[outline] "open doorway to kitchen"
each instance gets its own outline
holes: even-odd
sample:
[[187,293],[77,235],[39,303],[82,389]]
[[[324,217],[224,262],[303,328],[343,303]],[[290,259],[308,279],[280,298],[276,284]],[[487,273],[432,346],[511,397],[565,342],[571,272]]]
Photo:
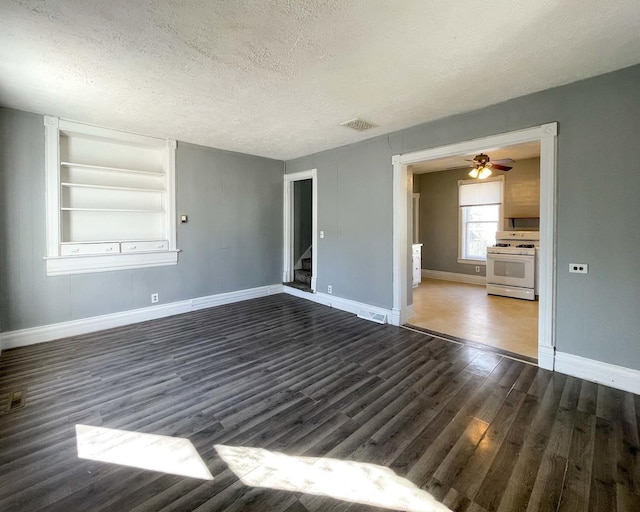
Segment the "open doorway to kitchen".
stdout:
[[[532,301],[538,306],[537,335],[537,355],[538,365],[552,370],[554,361],[553,338],[554,270],[553,263],[555,251],[555,178],[557,125],[553,123],[536,127],[463,142],[441,147],[393,156],[394,214],[394,311],[393,322],[402,325],[415,315],[418,300],[414,305],[413,295],[411,259],[413,230],[412,216],[414,167],[429,162],[450,158],[471,157],[480,153],[494,152],[502,149],[514,150],[528,143],[537,143],[539,148],[540,189],[539,194],[539,213],[538,288],[539,302]],[[524,219],[506,220],[501,216],[502,228],[513,231],[523,227]],[[477,280],[484,279],[483,265],[472,265],[472,270]],[[423,192],[415,192],[420,194],[420,208],[426,203]],[[458,254],[456,259],[471,259]],[[420,267],[428,270],[429,261]],[[471,311],[476,311],[477,305],[470,305]],[[514,305],[526,302],[508,302]],[[485,297],[486,290],[480,290]],[[464,316],[459,313],[458,320]],[[482,267],[476,272],[476,266]],[[424,229],[421,223],[420,232]]]
[[[413,177],[413,196],[418,195],[422,201],[413,204],[412,218],[414,244],[412,248],[414,274],[413,285],[413,314],[408,321],[410,325],[444,337],[485,345],[494,350],[534,362],[538,355],[538,304],[539,292],[536,288],[536,248],[516,246],[539,245],[540,189],[540,141],[533,141],[496,149],[487,148],[479,154],[487,155],[493,163],[482,178],[472,178],[474,154],[464,154],[416,163],[410,166]],[[509,286],[493,283],[507,281]]]

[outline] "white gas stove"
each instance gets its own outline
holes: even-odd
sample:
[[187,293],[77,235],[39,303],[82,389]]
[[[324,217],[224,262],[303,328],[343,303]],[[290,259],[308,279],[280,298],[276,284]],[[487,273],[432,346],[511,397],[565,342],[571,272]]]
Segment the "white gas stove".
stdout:
[[496,245],[487,248],[487,293],[491,294],[530,300],[535,300],[537,292],[537,250],[539,246],[539,232],[529,231],[497,231],[496,236]]

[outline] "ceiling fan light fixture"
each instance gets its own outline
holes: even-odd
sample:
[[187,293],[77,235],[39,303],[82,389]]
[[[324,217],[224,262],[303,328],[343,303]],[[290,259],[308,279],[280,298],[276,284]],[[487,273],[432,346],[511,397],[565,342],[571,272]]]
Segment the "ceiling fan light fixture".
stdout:
[[478,178],[481,179],[485,179],[489,177],[492,173],[492,172],[488,167],[484,167],[480,170],[479,171]]
[[477,168],[473,168],[468,174],[471,178],[477,178],[479,173],[479,172]]

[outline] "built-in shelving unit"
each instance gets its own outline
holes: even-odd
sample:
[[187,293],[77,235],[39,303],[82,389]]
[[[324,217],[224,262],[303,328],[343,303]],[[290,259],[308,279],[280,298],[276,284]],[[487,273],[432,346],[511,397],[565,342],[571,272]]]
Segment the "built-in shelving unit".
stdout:
[[117,131],[45,116],[46,136],[47,188],[47,274],[53,275],[123,269],[172,264],[177,263],[177,251],[175,239],[175,141],[160,139]]

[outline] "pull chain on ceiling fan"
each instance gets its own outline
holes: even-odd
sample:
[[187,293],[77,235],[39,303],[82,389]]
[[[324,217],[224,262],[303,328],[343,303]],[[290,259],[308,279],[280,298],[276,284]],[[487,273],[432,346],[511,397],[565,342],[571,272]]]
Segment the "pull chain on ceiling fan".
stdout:
[[514,163],[514,159],[508,158],[499,160],[491,161],[488,155],[482,153],[477,155],[471,161],[470,159],[472,169],[469,173],[469,177],[480,179],[487,179],[492,173],[492,169],[504,171],[508,171],[513,168],[502,164],[510,164]]

